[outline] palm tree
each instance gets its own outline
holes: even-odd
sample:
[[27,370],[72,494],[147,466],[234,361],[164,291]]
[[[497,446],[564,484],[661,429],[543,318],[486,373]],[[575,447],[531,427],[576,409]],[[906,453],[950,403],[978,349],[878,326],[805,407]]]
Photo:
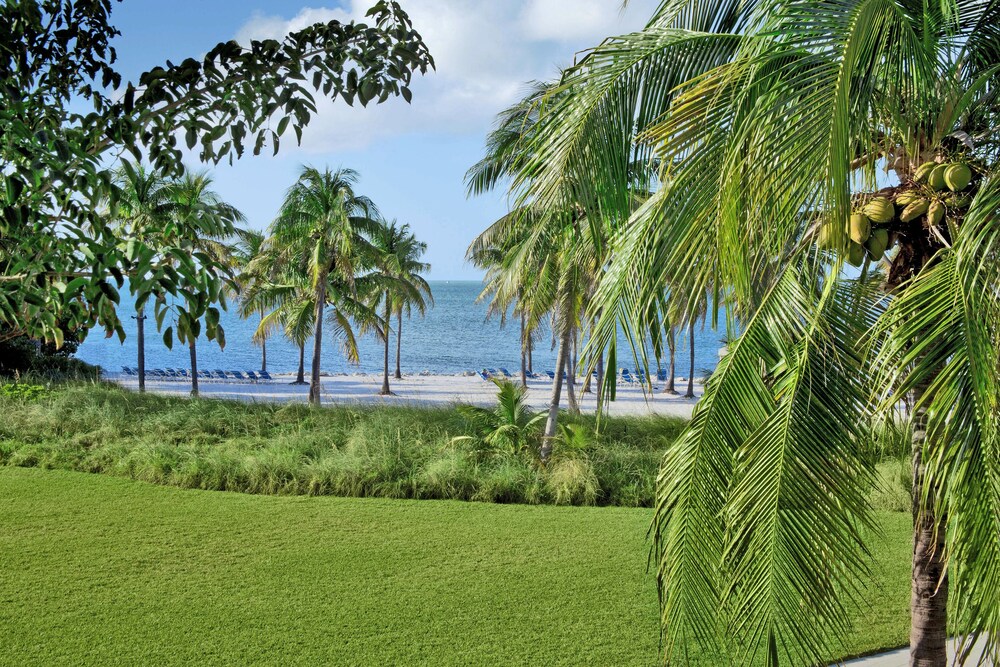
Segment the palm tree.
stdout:
[[426,244],[418,241],[407,223],[401,226],[393,221],[381,223],[372,233],[369,240],[375,251],[375,265],[385,280],[386,287],[380,296],[383,304],[385,325],[383,329],[384,355],[383,384],[380,392],[383,396],[391,394],[389,382],[389,354],[390,336],[389,322],[394,313],[397,318],[396,380],[401,378],[400,358],[401,348],[402,315],[405,309],[408,315],[415,307],[421,315],[425,313],[428,302],[433,302],[430,286],[419,274],[430,269],[429,265],[419,260],[426,251]]
[[478,441],[491,453],[514,454],[527,453],[531,442],[537,434],[537,426],[545,417],[544,413],[535,414],[531,412],[526,399],[527,389],[505,379],[494,378],[493,382],[498,388],[497,404],[492,409],[468,405],[461,405],[456,408],[459,413],[469,423],[476,436],[458,436],[452,441]]
[[[275,277],[274,281],[263,284],[255,291],[251,305],[265,313],[254,335],[254,341],[263,340],[279,329],[300,351],[297,378],[293,384],[304,384],[304,348],[309,336],[315,331],[315,294],[307,275],[289,273]],[[359,363],[358,336],[368,331],[380,331],[384,324],[369,304],[384,286],[380,275],[371,273],[356,277],[349,283],[345,280],[329,280],[327,287],[327,307],[325,311],[327,332],[341,342],[341,349],[349,363]]]
[[[178,258],[178,261],[211,261],[230,267],[234,265],[232,248],[227,244],[236,232],[235,224],[244,222],[245,218],[241,212],[223,200],[211,187],[213,180],[207,173],[187,173],[169,187],[173,204],[172,219],[180,231],[189,237],[182,239],[182,246],[186,246],[191,254],[189,258]],[[200,316],[204,316],[207,327],[218,328],[218,313],[205,299],[197,299],[198,307],[189,307],[188,312],[182,313],[176,327],[178,340],[187,344],[189,350],[192,396],[198,396],[199,390],[196,343],[201,331]],[[197,235],[193,234],[191,230],[197,230]]]
[[[694,418],[662,462],[654,527],[666,660],[683,663],[692,642],[726,657],[732,664],[815,664],[832,655],[847,624],[847,599],[865,587],[867,537],[874,522],[865,491],[873,482],[865,425],[910,403],[913,429],[914,548],[911,609],[911,666],[944,667],[949,611],[958,631],[984,637],[992,655],[1000,649],[1000,453],[996,416],[1000,385],[1000,236],[996,222],[1000,204],[1000,105],[1000,3],[989,1],[917,3],[906,0],[856,0],[771,4],[664,0],[645,30],[605,41],[567,72],[540,119],[511,187],[519,201],[546,208],[564,203],[566,179],[573,179],[584,211],[624,217],[594,308],[617,310],[634,346],[643,346],[639,325],[666,285],[687,296],[689,313],[708,292],[714,325],[723,305],[728,329],[740,332],[710,380]],[[648,201],[631,213],[628,162],[655,156],[660,161],[659,186]],[[843,269],[845,260],[862,265],[862,275]]]
[[[133,243],[153,244],[155,237],[164,227],[173,208],[168,181],[155,171],[125,163],[115,174],[115,184],[119,190],[114,220],[123,230],[123,236]],[[137,348],[138,391],[145,392],[145,303],[137,303],[135,317],[137,325]],[[131,286],[142,280],[142,276],[130,276]]]
[[[264,233],[254,230],[240,230],[237,234],[237,238],[232,248],[232,254],[235,266],[240,270],[237,279],[240,289],[240,317],[247,318],[256,313],[262,321],[265,311],[252,305],[254,301],[254,293],[268,280],[272,263],[265,258],[266,238]],[[267,372],[267,337],[260,339],[261,355],[261,370]]]
[[277,219],[273,223],[271,232],[276,242],[295,258],[289,264],[296,264],[308,274],[313,296],[314,344],[310,377],[309,400],[312,405],[320,405],[320,374],[324,313],[329,301],[328,292],[331,278],[350,285],[353,280],[359,247],[368,244],[363,235],[376,229],[377,209],[368,198],[355,194],[354,189],[359,174],[349,168],[334,171],[303,167],[297,181],[288,191]]
[[555,373],[540,455],[546,461],[557,433],[557,421],[564,386],[567,394],[569,411],[575,412],[579,410],[573,390],[573,379],[577,371],[571,362],[571,352],[576,333],[581,327],[581,315],[600,262],[590,242],[581,243],[580,238],[588,238],[592,227],[568,212],[544,212],[528,206],[513,211],[496,222],[474,239],[467,256],[482,266],[490,266],[484,295],[492,294],[492,308],[504,313],[509,304],[516,300],[518,310],[525,315],[525,331],[535,331],[548,317],[558,349]]
[[[513,302],[524,319],[523,351],[531,336],[545,317],[551,317],[553,334],[559,349],[547,420],[542,441],[541,458],[546,461],[557,433],[557,422],[565,375],[569,411],[579,412],[574,389],[577,368],[571,359],[577,332],[583,329],[584,306],[592,293],[606,253],[605,241],[610,221],[595,211],[586,216],[576,197],[582,195],[572,175],[564,179],[560,196],[541,203],[526,195],[526,181],[510,187],[523,198],[520,204],[477,237],[470,246],[466,257],[488,270],[486,287],[480,298],[491,298],[491,311],[504,314]],[[530,148],[537,137],[540,118],[540,103],[548,94],[558,95],[549,83],[533,83],[525,98],[500,114],[495,128],[487,138],[486,157],[470,169],[466,175],[469,195],[479,194],[518,177],[535,156]],[[522,385],[526,384],[526,374],[522,374]]]

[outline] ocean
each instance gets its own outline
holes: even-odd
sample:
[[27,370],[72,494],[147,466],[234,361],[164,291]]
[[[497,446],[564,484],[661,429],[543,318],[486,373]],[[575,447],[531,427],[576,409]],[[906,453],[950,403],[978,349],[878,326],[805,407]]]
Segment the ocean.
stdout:
[[[435,303],[424,316],[403,320],[402,370],[405,375],[426,372],[437,374],[454,374],[486,368],[504,367],[514,374],[520,369],[519,321],[511,318],[502,328],[499,318],[488,319],[486,306],[475,301],[483,286],[477,281],[430,281]],[[260,347],[251,341],[258,319],[242,320],[233,310],[222,313],[221,322],[225,329],[227,342],[225,349],[206,340],[198,344],[198,364],[201,369],[256,370],[261,366]],[[123,344],[115,337],[107,338],[96,330],[79,346],[77,357],[116,373],[123,365],[135,367],[137,354],[134,320],[123,295],[123,306],[120,313],[127,335]],[[360,364],[356,366],[345,361],[339,341],[329,336],[324,340],[322,370],[329,373],[380,373],[382,369],[382,343],[370,334],[359,341]],[[165,347],[151,317],[146,321],[146,368],[186,368],[190,363],[187,348],[175,343],[173,350]],[[707,327],[695,331],[695,367],[697,376],[716,367],[722,334]],[[268,372],[295,372],[298,362],[298,349],[280,335],[267,341]],[[556,353],[548,332],[544,332],[536,343],[533,354],[534,371],[554,370]],[[678,340],[677,375],[685,377],[688,369],[688,344],[685,335]],[[620,341],[618,366],[635,369],[628,347]],[[395,338],[393,334],[389,369],[395,369]],[[307,373],[312,347],[309,340],[306,357]]]

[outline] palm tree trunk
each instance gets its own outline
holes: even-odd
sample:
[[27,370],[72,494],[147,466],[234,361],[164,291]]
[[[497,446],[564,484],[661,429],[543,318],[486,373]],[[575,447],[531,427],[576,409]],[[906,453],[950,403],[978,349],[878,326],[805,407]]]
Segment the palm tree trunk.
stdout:
[[913,480],[912,485],[912,506],[914,530],[914,540],[911,583],[910,667],[943,667],[947,666],[947,610],[948,586],[944,560],[945,516],[938,516],[933,506],[923,502],[926,469],[923,462],[923,455],[927,440],[927,409],[921,404],[930,382],[914,390],[914,403],[916,407],[913,420],[912,451]]
[[389,355],[390,339],[389,322],[391,318],[391,305],[390,296],[387,291],[385,297],[385,316],[384,339],[384,358],[383,381],[382,387],[380,393],[382,395],[390,395],[391,393],[389,382]]
[[[261,370],[267,372],[267,358],[266,339],[262,339],[261,343],[262,359]],[[263,310],[260,314],[260,319],[262,323],[264,316]]]
[[555,436],[561,395],[563,373],[568,363],[571,331],[568,326],[560,342],[555,375],[545,428],[540,451],[540,457],[543,462],[547,462],[552,450],[552,442]]
[[695,370],[695,340],[694,342],[695,324],[693,317],[689,327],[689,332],[690,363],[687,392],[684,397],[687,398],[694,398],[694,381],[693,377]]
[[196,340],[193,337],[189,344],[190,367],[191,377],[191,395],[197,397],[199,393],[198,370],[197,363]]
[[402,308],[400,308],[397,313],[397,335],[396,358],[395,379],[401,379],[401,349],[402,315]]
[[677,394],[675,387],[676,363],[676,339],[674,329],[671,327],[668,332],[669,368],[667,383],[663,393],[674,395]]
[[533,373],[533,361],[532,357],[533,347],[533,341],[531,336],[529,333],[527,343],[527,367],[529,373]]
[[520,366],[522,387],[527,388],[527,368],[526,351],[525,328],[525,316],[523,310],[520,314],[520,341],[521,345]]
[[576,349],[576,332],[575,327],[571,329],[570,340],[572,355],[567,361],[566,376],[567,374],[567,389],[568,409],[571,415],[580,415],[580,409],[576,398],[575,385],[576,372],[577,368]]
[[145,361],[144,338],[144,322],[145,318],[144,307],[139,308],[136,316],[137,326],[137,343],[138,347],[137,360],[138,382],[138,392],[145,392]]
[[318,406],[321,402],[320,391],[320,373],[322,338],[323,315],[325,310],[326,282],[326,275],[322,274],[316,290],[314,333],[314,343],[308,399],[310,404]]
[[580,408],[576,398],[575,383],[575,368],[567,367],[567,389],[568,411],[573,415],[580,415]]
[[571,357],[570,368],[573,372],[568,376],[571,378],[575,378],[575,373],[578,366],[577,350],[578,344],[577,337],[575,327],[572,340],[572,353]]
[[305,352],[304,354],[305,342],[303,341],[298,345],[299,351],[299,361],[296,381],[293,384],[301,385],[306,384],[304,377],[304,360]]

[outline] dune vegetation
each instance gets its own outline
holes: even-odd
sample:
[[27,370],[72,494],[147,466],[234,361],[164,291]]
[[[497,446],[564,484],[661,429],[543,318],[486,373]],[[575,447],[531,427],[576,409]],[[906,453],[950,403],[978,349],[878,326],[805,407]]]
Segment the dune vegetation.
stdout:
[[[565,434],[575,442],[556,445],[556,456],[545,466],[539,466],[536,447],[519,450],[489,436],[469,411],[451,408],[343,406],[316,410],[300,404],[275,405],[201,399],[191,400],[135,393],[110,384],[60,384],[39,396],[12,391],[0,399],[5,418],[0,426],[0,465],[52,468],[110,474],[154,483],[191,488],[288,495],[293,494],[469,500],[502,503],[651,506],[655,491],[655,476],[662,454],[684,426],[683,419],[605,417],[598,430],[593,416],[572,417]],[[525,437],[537,438],[537,429],[528,428]]]
[[[261,404],[205,399],[192,400],[131,392],[112,384],[75,382],[44,387],[25,383],[5,385],[0,393],[0,407],[6,417],[0,425],[0,465],[101,473],[176,487],[273,495],[303,495],[462,500],[502,503],[652,507],[660,459],[687,422],[669,417],[619,417],[567,416],[551,461],[542,466],[537,457],[540,422],[525,426],[520,448],[504,438],[503,423],[483,423],[482,414],[494,414],[497,408],[370,406],[341,406],[317,410],[301,404]],[[876,509],[903,511],[908,508],[906,465],[899,462],[904,437],[896,435],[871,448],[882,480],[870,493]],[[522,424],[535,414],[525,408]]]

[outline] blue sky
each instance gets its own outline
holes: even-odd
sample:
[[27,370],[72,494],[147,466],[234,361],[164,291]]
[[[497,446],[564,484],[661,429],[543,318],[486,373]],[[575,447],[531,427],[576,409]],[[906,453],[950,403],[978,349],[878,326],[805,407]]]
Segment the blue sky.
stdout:
[[[466,199],[463,179],[466,169],[481,157],[483,141],[497,112],[517,99],[529,80],[554,77],[580,51],[597,44],[603,37],[641,28],[656,0],[633,0],[623,13],[620,0],[401,0],[437,61],[437,69],[413,84],[413,105],[394,99],[377,108],[355,110],[338,103],[324,103],[306,131],[301,148],[284,142],[278,157],[246,157],[231,167],[224,164],[214,169],[217,191],[246,214],[252,227],[264,228],[273,216],[287,187],[293,182],[300,165],[352,167],[361,173],[360,191],[374,199],[386,217],[409,223],[427,246],[434,280],[478,279],[480,274],[463,260],[469,240],[507,210],[502,195]],[[114,6],[113,20],[123,34],[116,42],[119,69],[128,80],[164,61],[200,56],[221,40],[275,37],[315,21],[360,17],[373,0],[306,3],[272,0],[128,0]]]

